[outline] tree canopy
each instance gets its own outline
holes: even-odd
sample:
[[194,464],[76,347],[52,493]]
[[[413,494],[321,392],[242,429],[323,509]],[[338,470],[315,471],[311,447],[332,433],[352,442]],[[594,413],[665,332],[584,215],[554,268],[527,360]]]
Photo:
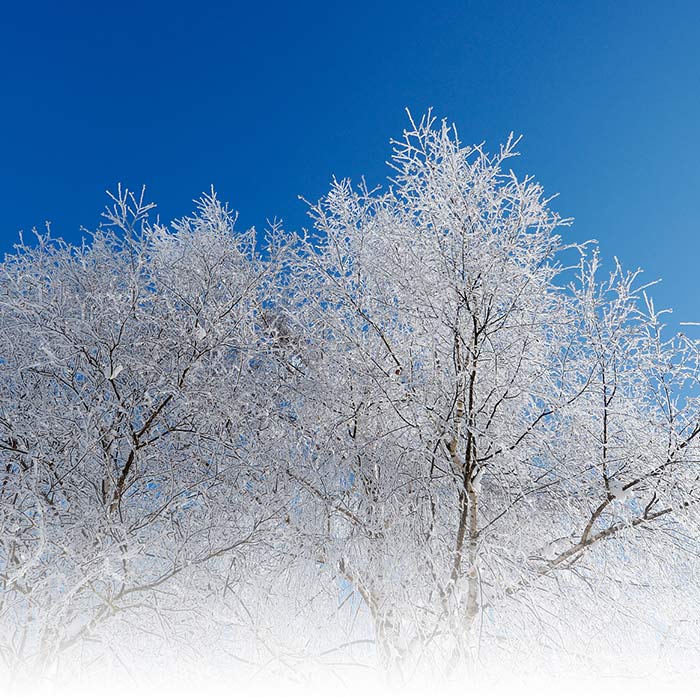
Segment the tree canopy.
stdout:
[[328,194],[310,208],[311,232],[236,232],[236,216],[211,193],[200,198],[196,212],[167,226],[151,221],[144,197],[119,188],[100,227],[79,247],[46,234],[19,245],[0,267],[0,659],[10,671],[56,673],[58,668],[173,658],[301,675],[348,664],[369,665],[406,679],[421,669],[441,676],[510,664],[616,664],[631,671],[652,660],[661,670],[698,664],[698,462],[700,441],[698,343],[667,332],[638,272],[604,268],[594,244],[572,244],[559,233],[569,222],[552,211],[540,185],[507,169],[518,143],[511,137],[495,155],[461,143],[454,128],[427,115],[394,143],[391,180],[385,190],[335,180]]

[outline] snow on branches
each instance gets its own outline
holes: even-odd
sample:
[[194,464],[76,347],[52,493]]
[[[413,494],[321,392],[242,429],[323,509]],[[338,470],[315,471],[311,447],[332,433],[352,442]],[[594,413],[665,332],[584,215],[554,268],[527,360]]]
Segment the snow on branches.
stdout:
[[[202,197],[194,214],[166,226],[148,221],[149,204],[121,187],[91,241],[76,247],[42,235],[34,246],[22,243],[0,268],[0,653],[9,665],[46,668],[59,656],[100,658],[111,649],[188,649],[187,636],[211,639],[252,667],[332,664],[337,649],[362,648],[361,663],[376,663],[400,675],[422,664],[443,673],[556,646],[561,654],[584,653],[591,624],[602,630],[598,656],[615,652],[622,638],[640,640],[650,608],[670,625],[696,593],[699,410],[697,344],[685,336],[669,337],[637,273],[604,269],[595,248],[563,242],[560,219],[536,182],[506,169],[518,143],[511,137],[496,155],[460,143],[454,128],[427,115],[394,143],[392,179],[386,191],[340,181],[311,210],[316,235],[286,234],[275,224],[261,256],[256,232],[237,233],[235,215],[211,193]],[[698,639],[689,632],[680,646],[697,649]]]

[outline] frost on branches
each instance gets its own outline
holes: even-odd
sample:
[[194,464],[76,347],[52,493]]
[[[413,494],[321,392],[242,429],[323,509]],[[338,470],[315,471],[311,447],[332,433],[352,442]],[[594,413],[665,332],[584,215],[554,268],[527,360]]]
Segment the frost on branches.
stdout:
[[605,271],[591,245],[565,245],[558,232],[563,224],[533,179],[519,179],[506,167],[517,143],[511,138],[496,155],[461,145],[453,129],[426,116],[394,144],[392,182],[383,192],[341,181],[311,210],[315,233],[296,236],[273,226],[263,244],[255,232],[236,233],[235,218],[213,193],[200,199],[196,213],[167,227],[149,222],[144,198],[120,190],[91,241],[76,248],[46,235],[18,247],[0,269],[0,659],[10,672],[55,674],[66,668],[152,668],[153,659],[299,677],[353,667],[374,667],[406,681],[421,670],[447,678],[466,670],[493,672],[504,665],[553,669],[686,670],[698,663],[698,463],[700,439],[698,344],[684,336],[670,337],[637,275],[617,265]]

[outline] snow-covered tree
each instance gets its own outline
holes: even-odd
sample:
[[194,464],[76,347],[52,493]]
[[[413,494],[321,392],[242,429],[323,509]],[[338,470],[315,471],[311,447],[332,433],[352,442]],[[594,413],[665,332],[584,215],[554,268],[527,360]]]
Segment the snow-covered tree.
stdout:
[[[601,601],[596,617],[611,621],[623,609],[610,602],[622,596],[625,613],[639,619],[678,582],[658,576],[642,584],[637,563],[651,559],[676,571],[687,554],[668,545],[690,546],[688,514],[697,503],[698,454],[697,347],[683,338],[664,340],[662,323],[633,275],[618,268],[602,282],[597,253],[588,246],[568,246],[581,262],[564,266],[566,248],[557,231],[565,222],[550,210],[541,188],[529,178],[520,180],[504,166],[517,144],[512,139],[494,156],[461,145],[454,130],[427,117],[395,144],[393,182],[385,193],[339,181],[312,210],[317,236],[304,246],[294,266],[307,332],[320,350],[298,407],[309,459],[298,464],[296,476],[315,512],[298,526],[318,560],[335,568],[365,603],[384,664],[413,669],[419,657],[449,673],[460,661],[477,662],[483,647],[517,648],[553,628],[560,637],[567,626],[543,621],[547,609],[560,605],[560,616],[572,617],[576,596]],[[583,642],[570,636],[559,644],[563,651]],[[618,638],[609,624],[608,638],[613,648]],[[651,595],[631,594],[636,583]]]
[[392,181],[385,191],[340,180],[312,210],[314,233],[286,234],[274,225],[261,255],[255,232],[235,233],[235,216],[211,194],[199,200],[197,213],[166,226],[148,222],[149,205],[128,193],[117,193],[104,226],[77,248],[43,235],[36,245],[20,245],[0,268],[0,650],[6,666],[47,665],[72,653],[83,659],[119,658],[142,647],[163,656],[176,647],[195,657],[219,652],[254,669],[315,669],[341,662],[371,663],[404,677],[420,668],[441,675],[518,660],[591,664],[620,660],[636,644],[638,664],[693,665],[698,649],[698,467],[700,436],[698,344],[681,335],[671,338],[637,274],[616,265],[606,273],[592,244],[574,245],[561,239],[561,220],[533,178],[518,179],[507,167],[518,144],[512,137],[495,155],[460,143],[454,128],[427,115],[394,144]]
[[255,231],[234,235],[234,217],[213,195],[202,197],[197,213],[168,227],[147,224],[148,204],[121,190],[107,214],[108,222],[78,248],[41,235],[36,246],[21,245],[0,269],[0,450],[3,459],[0,506],[0,652],[9,665],[29,661],[45,665],[78,644],[83,659],[151,635],[164,647],[186,639],[216,595],[241,577],[249,552],[268,545],[275,528],[274,514],[284,510],[276,482],[268,477],[265,445],[272,437],[269,415],[279,408],[273,341],[263,317],[267,287],[273,277],[274,259],[263,263],[255,253]]

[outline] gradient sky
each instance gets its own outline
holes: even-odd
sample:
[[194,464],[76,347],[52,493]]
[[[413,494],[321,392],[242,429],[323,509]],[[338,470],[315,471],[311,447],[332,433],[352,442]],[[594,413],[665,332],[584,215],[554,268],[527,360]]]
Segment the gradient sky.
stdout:
[[50,219],[53,233],[77,241],[81,225],[93,229],[106,202],[105,190],[122,183],[135,189],[144,184],[166,220],[191,212],[193,199],[212,185],[240,214],[240,226],[264,228],[267,219],[281,217],[289,229],[308,225],[299,193],[314,201],[324,193],[332,176],[384,180],[390,140],[406,127],[405,106],[418,116],[428,107],[457,124],[462,141],[497,148],[511,130],[524,135],[521,158],[511,163],[518,174],[534,174],[550,194],[562,193],[552,206],[577,221],[565,234],[571,240],[597,239],[607,260],[616,254],[627,267],[644,267],[648,279],[664,278],[654,294],[660,306],[672,306],[679,320],[700,321],[698,268],[700,231],[696,212],[700,199],[700,2],[507,2],[257,2],[38,2],[5,4],[0,22],[0,135],[0,253],[9,250],[19,234]]

